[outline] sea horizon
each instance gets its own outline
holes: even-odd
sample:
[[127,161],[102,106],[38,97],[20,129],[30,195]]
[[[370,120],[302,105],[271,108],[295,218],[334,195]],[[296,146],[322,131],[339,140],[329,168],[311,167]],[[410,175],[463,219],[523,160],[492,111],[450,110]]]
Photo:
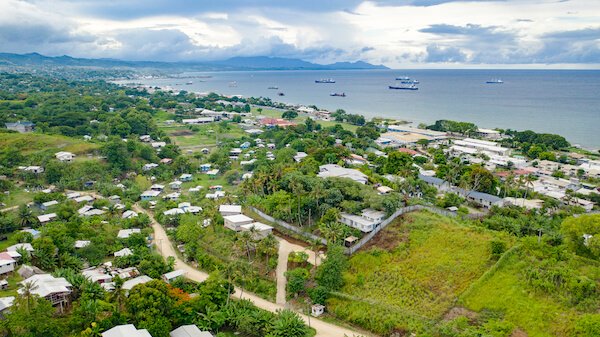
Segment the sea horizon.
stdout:
[[[483,128],[505,128],[560,134],[572,143],[590,149],[600,148],[600,133],[596,131],[600,121],[600,70],[580,69],[368,69],[354,70],[274,70],[185,72],[157,78],[139,78],[132,81],[146,85],[200,93],[214,92],[226,95],[257,96],[269,97],[274,101],[296,105],[312,105],[329,110],[343,109],[350,113],[357,113],[369,118],[377,117],[404,120],[415,124],[424,123],[430,124],[440,119],[447,119],[474,123]],[[419,90],[389,90],[388,85],[395,83],[395,77],[406,76],[419,81]],[[333,84],[317,84],[313,81],[322,78],[332,78],[337,82]],[[496,78],[503,80],[504,84],[486,84],[485,81]],[[344,92],[347,97],[330,97],[333,92],[339,93]],[[121,84],[129,83],[133,80],[117,80]],[[279,90],[268,90],[268,86],[277,86]],[[194,81],[188,86],[183,78]],[[211,78],[199,78],[209,74]],[[278,92],[283,92],[286,96],[279,96]]]

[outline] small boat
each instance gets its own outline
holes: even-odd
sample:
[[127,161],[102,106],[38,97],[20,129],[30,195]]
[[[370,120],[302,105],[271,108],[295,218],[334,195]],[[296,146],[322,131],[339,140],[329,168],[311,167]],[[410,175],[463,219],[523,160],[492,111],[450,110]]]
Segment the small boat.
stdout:
[[389,89],[400,90],[418,90],[418,87],[414,84],[407,85],[403,84],[399,85],[391,85],[390,84]]
[[191,85],[194,83],[192,81],[188,81],[187,83],[186,81],[186,85]]
[[406,76],[402,76],[400,77],[396,77],[396,80],[399,81],[409,81],[410,79],[410,78]]
[[336,83],[336,81],[330,78],[326,79],[315,80],[315,83],[329,84]]
[[346,94],[342,92],[343,93],[331,93],[330,96],[337,97],[346,97]]
[[280,89],[276,86],[271,86],[266,89],[272,90],[275,90]]
[[504,82],[500,79],[493,79],[486,81],[486,84],[503,84]]
[[279,91],[278,96],[284,96],[286,95],[282,92],[280,92]]

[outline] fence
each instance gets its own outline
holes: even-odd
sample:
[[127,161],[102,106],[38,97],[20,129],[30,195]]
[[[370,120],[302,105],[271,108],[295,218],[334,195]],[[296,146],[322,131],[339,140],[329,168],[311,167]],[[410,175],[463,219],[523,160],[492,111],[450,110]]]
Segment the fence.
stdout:
[[318,240],[320,242],[325,246],[328,242],[323,238],[315,235],[311,233],[306,232],[296,226],[287,223],[287,222],[273,218],[273,217],[266,214],[254,207],[249,207],[250,209],[264,219],[268,221],[276,224],[302,236],[312,241]]
[[[423,205],[414,205],[405,207],[399,209],[386,219],[375,229],[363,237],[356,243],[353,246],[346,249],[346,254],[350,255],[354,253],[372,239],[377,234],[400,215],[419,210],[427,210],[440,215],[450,217],[456,217],[456,213],[443,209],[431,206]],[[284,221],[276,219],[253,207],[248,207],[254,212],[267,221],[274,223],[302,236],[312,241],[317,240],[326,246],[327,242],[324,238],[308,233],[299,228]]]

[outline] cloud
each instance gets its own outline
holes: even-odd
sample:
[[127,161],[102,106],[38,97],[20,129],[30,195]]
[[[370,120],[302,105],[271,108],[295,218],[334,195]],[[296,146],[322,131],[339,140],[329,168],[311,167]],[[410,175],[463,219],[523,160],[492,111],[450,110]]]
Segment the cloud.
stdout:
[[465,62],[467,59],[467,55],[458,48],[449,46],[428,45],[426,50],[427,54],[425,58],[425,62],[436,63],[441,63],[439,62],[448,63],[456,63]]

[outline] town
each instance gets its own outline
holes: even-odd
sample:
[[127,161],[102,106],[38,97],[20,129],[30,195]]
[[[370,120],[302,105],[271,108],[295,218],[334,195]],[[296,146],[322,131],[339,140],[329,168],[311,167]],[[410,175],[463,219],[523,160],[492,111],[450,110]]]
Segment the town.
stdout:
[[[0,131],[1,203],[0,311],[3,321],[0,328],[11,336],[26,328],[30,335],[65,336],[274,336],[392,335],[397,332],[445,336],[460,321],[469,329],[505,337],[521,330],[532,336],[573,335],[588,319],[598,323],[600,238],[600,153],[570,145],[563,136],[524,131],[481,128],[472,123],[442,120],[426,126],[386,119],[367,120],[356,114],[274,102],[269,99],[189,92],[134,85],[126,87],[106,82],[49,82],[33,75],[0,74],[0,91],[0,116],[7,130]],[[512,300],[501,300],[506,294],[495,287],[510,275],[510,285],[520,290]],[[537,318],[526,315],[527,307],[549,302]],[[53,106],[57,99],[72,99],[63,111]],[[548,318],[565,311],[571,313],[558,321]],[[47,321],[42,328],[23,320]],[[559,267],[547,265],[550,259],[560,259]],[[28,307],[35,297],[35,311]]]

